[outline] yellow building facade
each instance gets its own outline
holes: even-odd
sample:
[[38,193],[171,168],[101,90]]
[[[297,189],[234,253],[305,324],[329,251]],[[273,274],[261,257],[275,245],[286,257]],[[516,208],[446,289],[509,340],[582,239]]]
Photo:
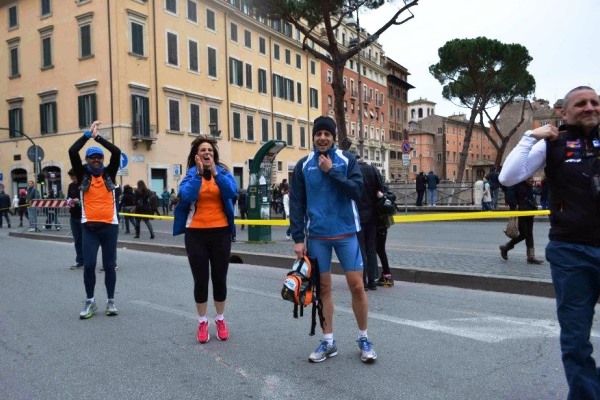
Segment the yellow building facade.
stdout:
[[65,192],[68,184],[67,172],[70,168],[67,150],[95,118],[102,121],[100,133],[125,153],[118,183],[135,185],[140,178],[159,194],[165,188],[175,188],[185,173],[190,144],[199,134],[216,135],[221,159],[233,172],[240,187],[248,186],[249,162],[264,143],[273,139],[287,141],[287,146],[277,155],[272,180],[278,182],[289,177],[295,163],[311,149],[311,122],[320,114],[321,69],[318,61],[303,52],[300,34],[290,24],[252,17],[244,1],[155,0],[0,0],[0,31],[4,32],[5,42],[0,48],[0,168],[7,193],[12,194],[36,177],[34,164],[26,155],[33,143],[44,151],[40,166],[46,189]]

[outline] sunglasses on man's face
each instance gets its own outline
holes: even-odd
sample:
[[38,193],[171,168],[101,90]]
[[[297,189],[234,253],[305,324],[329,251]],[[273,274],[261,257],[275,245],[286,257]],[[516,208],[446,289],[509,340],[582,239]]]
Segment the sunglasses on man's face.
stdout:
[[93,155],[89,157],[87,157],[91,160],[102,160],[104,157],[100,155]]

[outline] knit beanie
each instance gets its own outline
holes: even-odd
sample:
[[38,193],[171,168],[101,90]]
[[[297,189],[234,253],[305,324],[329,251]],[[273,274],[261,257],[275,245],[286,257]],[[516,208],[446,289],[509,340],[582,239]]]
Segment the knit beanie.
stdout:
[[320,116],[315,119],[313,126],[312,135],[313,141],[316,133],[323,130],[327,131],[332,134],[334,142],[336,139],[336,124],[334,120],[330,117],[326,116]]

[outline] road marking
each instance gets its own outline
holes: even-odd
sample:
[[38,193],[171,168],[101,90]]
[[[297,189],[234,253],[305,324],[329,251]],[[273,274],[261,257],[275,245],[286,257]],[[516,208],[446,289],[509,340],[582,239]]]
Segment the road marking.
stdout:
[[[482,315],[470,318],[459,318],[440,320],[431,320],[419,321],[400,318],[380,313],[370,312],[369,319],[437,332],[487,343],[497,343],[508,340],[523,339],[539,337],[559,337],[559,331],[558,322],[554,320],[532,319],[490,315]],[[157,310],[193,319],[198,319],[196,314],[136,299],[133,303]],[[229,289],[241,292],[280,300],[280,295],[252,289],[228,285]],[[353,314],[352,308],[336,305],[334,311],[349,314]],[[600,332],[592,331],[591,336],[596,338],[600,337]]]

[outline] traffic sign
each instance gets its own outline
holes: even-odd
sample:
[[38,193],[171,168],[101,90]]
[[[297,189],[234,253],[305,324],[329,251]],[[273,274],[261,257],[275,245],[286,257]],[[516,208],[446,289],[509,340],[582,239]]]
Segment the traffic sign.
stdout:
[[411,156],[410,158],[410,154],[402,154],[402,160],[410,160]]
[[[38,162],[43,160],[44,158],[44,153],[43,149],[39,146],[35,145],[31,145],[28,149],[27,151],[27,155],[28,159],[32,162]],[[37,160],[36,158],[37,155]]]
[[120,167],[121,169],[125,168],[128,164],[128,158],[125,152],[121,152]]
[[403,162],[403,166],[409,166],[410,164],[410,160],[408,160],[404,159]]
[[173,167],[173,174],[176,179],[178,179],[181,174],[182,169],[182,165],[180,164],[174,164]]
[[402,144],[402,149],[404,154],[410,153],[411,149],[411,146],[408,140],[404,140]]

